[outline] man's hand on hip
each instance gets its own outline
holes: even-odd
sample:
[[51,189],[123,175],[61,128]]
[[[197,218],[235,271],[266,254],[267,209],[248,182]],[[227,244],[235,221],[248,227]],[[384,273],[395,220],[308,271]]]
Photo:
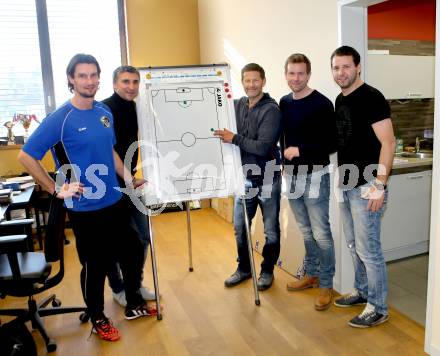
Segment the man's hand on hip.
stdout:
[[63,184],[63,185],[59,191],[57,191],[56,198],[64,200],[70,198],[74,197],[75,198],[79,198],[82,193],[83,195],[84,191],[84,187],[83,183],[77,182],[73,182],[71,183],[67,183]]

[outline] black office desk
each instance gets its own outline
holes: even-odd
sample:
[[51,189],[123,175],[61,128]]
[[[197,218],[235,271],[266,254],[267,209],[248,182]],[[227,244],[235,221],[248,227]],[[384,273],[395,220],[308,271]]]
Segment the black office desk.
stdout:
[[[30,217],[30,207],[31,209],[30,200],[32,195],[34,191],[35,186],[24,189],[19,195],[12,195],[11,200],[12,200],[9,204],[0,206],[0,221],[5,220],[11,220],[11,211],[21,209],[25,210],[26,218],[29,219]],[[28,242],[29,250],[33,251],[32,228],[29,224],[29,230],[25,233],[31,238]],[[40,241],[40,248],[42,247]]]
[[4,220],[7,217],[5,216],[7,209],[8,211],[9,204],[1,204],[0,207],[0,221]]
[[13,210],[24,209],[26,213],[26,218],[30,218],[30,200],[32,195],[34,191],[35,186],[27,188],[19,194],[17,195],[12,195],[12,201],[9,205],[6,211],[6,217],[9,221],[10,217],[10,212]]
[[17,195],[12,195],[10,203],[0,205],[0,221],[5,219],[10,220],[11,218],[10,213],[12,210],[23,209],[26,211],[26,218],[30,217],[29,209],[30,205],[30,200],[34,190],[34,187],[29,187]]

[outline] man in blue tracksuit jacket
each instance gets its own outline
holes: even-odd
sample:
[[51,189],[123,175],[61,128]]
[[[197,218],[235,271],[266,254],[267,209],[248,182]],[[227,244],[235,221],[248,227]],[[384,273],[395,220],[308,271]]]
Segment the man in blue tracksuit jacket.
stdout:
[[[126,199],[120,191],[117,175],[124,179],[128,187],[135,187],[143,183],[131,176],[114,149],[115,139],[112,114],[107,106],[93,99],[99,87],[100,67],[93,55],[77,54],[70,61],[66,70],[69,90],[74,94],[71,99],[46,117],[27,142],[20,153],[18,159],[41,186],[52,195],[53,199],[64,200],[75,236],[78,255],[82,266],[81,275],[81,286],[88,313],[93,325],[93,331],[104,340],[113,341],[119,339],[119,331],[104,314],[104,286],[107,270],[116,261],[120,261],[126,289],[127,303],[124,317],[129,320],[158,313],[155,308],[148,307],[139,292],[140,282],[143,265],[143,249],[140,241],[130,226]],[[63,153],[63,160],[59,154],[53,154],[58,168],[66,168],[67,162],[72,172],[72,178],[65,181],[62,187],[58,187],[39,162],[49,149]]]

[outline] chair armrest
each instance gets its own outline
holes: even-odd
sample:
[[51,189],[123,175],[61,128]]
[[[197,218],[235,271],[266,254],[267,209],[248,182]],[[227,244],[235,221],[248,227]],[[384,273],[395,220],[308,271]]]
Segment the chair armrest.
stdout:
[[0,245],[5,245],[13,243],[21,242],[26,240],[27,239],[27,235],[7,235],[5,236],[0,236]]
[[8,220],[0,222],[0,226],[5,226],[3,227],[10,226],[19,226],[31,224],[35,221],[32,219],[18,219],[16,220]]

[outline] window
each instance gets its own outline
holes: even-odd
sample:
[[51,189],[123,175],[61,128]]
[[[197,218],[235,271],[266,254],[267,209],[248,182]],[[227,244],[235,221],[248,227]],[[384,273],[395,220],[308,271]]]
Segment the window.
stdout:
[[[0,137],[6,136],[6,130],[4,123],[12,120],[14,113],[32,113],[41,118],[45,116],[45,110],[39,46],[37,20],[34,0],[2,0],[0,4],[0,47],[3,51],[0,60]],[[12,131],[17,135],[23,133],[23,128],[19,125]]]
[[[2,53],[0,60],[0,137],[6,136],[5,122],[11,121],[15,113],[35,114],[40,121],[50,112],[70,98],[72,94],[68,91],[65,71],[69,60],[75,53],[88,53],[96,57],[101,67],[100,89],[97,94],[97,101],[112,94],[112,72],[118,66],[126,62],[125,53],[125,29],[122,34],[119,29],[125,27],[123,0],[1,0],[0,5],[0,46]],[[22,135],[24,131],[20,124],[16,124],[13,129],[14,135]],[[31,123],[30,133],[37,127],[37,123]]]
[[100,82],[100,89],[96,95],[97,100],[103,99],[113,94],[112,73],[116,67],[121,65],[121,54],[119,38],[118,13],[117,1],[101,0],[47,0],[47,6],[48,20],[55,92],[55,101],[58,106],[70,98],[72,94],[68,91],[65,71],[69,60],[77,53],[84,53],[91,54],[97,59],[102,71]]

